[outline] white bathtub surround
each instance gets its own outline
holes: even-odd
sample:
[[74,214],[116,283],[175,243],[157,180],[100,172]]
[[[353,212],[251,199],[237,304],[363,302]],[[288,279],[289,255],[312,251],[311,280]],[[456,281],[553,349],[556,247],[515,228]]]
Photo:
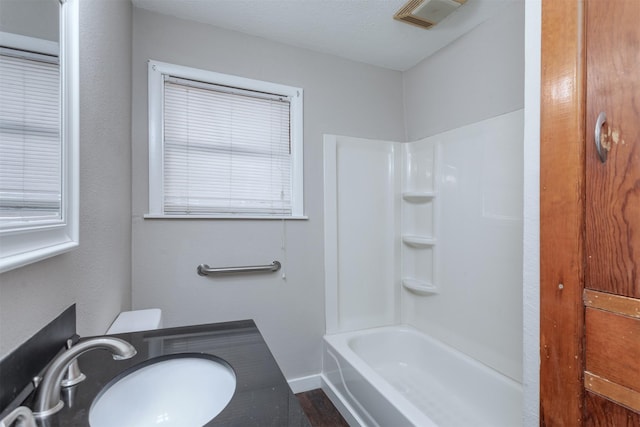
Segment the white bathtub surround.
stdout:
[[[400,177],[393,172],[401,169],[401,157],[397,154],[401,147],[399,143],[326,135],[324,139],[325,196],[324,200],[325,236],[325,280],[327,333],[381,326],[399,322],[399,288],[390,284],[397,283],[400,264],[399,222],[400,208],[397,199],[401,190]],[[350,286],[340,286],[343,282]]]
[[522,412],[522,386],[517,382],[415,329],[409,326],[391,326],[325,336],[323,384],[327,390],[350,408],[355,419],[362,425],[375,426],[399,426],[412,425],[424,427],[513,427],[521,424]]
[[523,110],[513,112],[426,138],[440,147],[440,166],[436,168],[438,186],[435,234],[437,238],[436,250],[435,281],[439,289],[438,295],[419,297],[404,292],[402,300],[402,321],[413,326],[518,381],[522,380],[522,267],[523,187]]
[[[410,143],[366,140],[336,136],[325,136],[325,278],[328,344],[336,334],[394,325],[412,325],[414,333],[408,335],[406,327],[394,330],[404,337],[410,336],[420,341],[418,330],[433,348],[455,348],[449,357],[458,358],[457,351],[474,361],[463,369],[479,371],[466,376],[466,387],[483,396],[488,395],[517,416],[499,422],[489,417],[491,405],[483,403],[474,409],[482,397],[461,393],[447,385],[435,402],[412,402],[413,411],[428,408],[433,425],[464,425],[464,411],[454,409],[460,406],[470,410],[469,416],[487,420],[485,425],[519,426],[522,412],[522,387],[508,387],[509,393],[494,392],[495,382],[516,385],[522,382],[522,165],[523,111],[519,110]],[[377,395],[384,401],[394,389],[428,390],[432,386],[431,369],[446,372],[452,377],[444,382],[453,384],[460,380],[456,370],[429,363],[417,368],[396,370],[410,356],[417,356],[414,362],[432,357],[430,347],[417,344],[405,349],[410,353],[397,360],[379,363],[394,365],[392,374],[376,368],[380,361],[370,360],[350,347],[351,357],[340,352],[347,347],[326,347],[323,373],[328,393],[341,399],[340,405],[353,411],[364,425],[397,425],[375,415],[362,415],[385,405],[376,398],[365,397],[363,402],[354,395]],[[353,386],[358,392],[339,389],[338,372],[343,374],[347,385],[356,371],[366,379]],[[433,420],[435,406],[446,407],[463,418],[444,416],[443,421]],[[386,385],[371,385],[369,373],[375,372]],[[426,425],[418,414],[407,424]],[[412,370],[406,379],[418,382],[410,384],[395,380]],[[387,347],[401,346],[389,337]],[[403,406],[399,413],[406,415],[412,406]],[[341,360],[344,365],[341,372],[337,367]]]

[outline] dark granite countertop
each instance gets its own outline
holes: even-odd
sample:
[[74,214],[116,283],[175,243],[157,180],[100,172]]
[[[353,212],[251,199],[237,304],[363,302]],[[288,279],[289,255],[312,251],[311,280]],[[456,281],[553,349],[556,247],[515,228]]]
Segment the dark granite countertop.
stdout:
[[[165,329],[114,335],[131,343],[139,351],[133,359],[114,361],[108,351],[100,350],[89,351],[78,358],[81,370],[88,378],[75,387],[70,406],[66,398],[64,408],[49,421],[50,426],[89,426],[88,415],[92,402],[104,386],[123,371],[152,358],[165,355],[183,353],[204,353],[217,356],[227,361],[234,369],[236,376],[236,389],[232,399],[225,409],[205,426],[239,426],[310,427],[309,423],[296,397],[292,392],[253,320],[239,321]],[[124,419],[121,427],[126,427],[128,423]]]

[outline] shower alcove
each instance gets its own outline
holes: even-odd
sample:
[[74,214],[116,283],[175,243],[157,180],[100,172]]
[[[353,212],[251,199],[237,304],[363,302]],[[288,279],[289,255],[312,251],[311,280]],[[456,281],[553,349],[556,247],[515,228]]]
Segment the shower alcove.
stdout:
[[[471,420],[478,426],[518,426],[522,413],[522,166],[523,110],[518,110],[413,142],[405,143],[329,135],[324,137],[326,331],[323,367],[323,387],[354,425],[465,426]],[[468,381],[461,383],[455,378],[466,371]],[[493,398],[483,402],[483,394]]]

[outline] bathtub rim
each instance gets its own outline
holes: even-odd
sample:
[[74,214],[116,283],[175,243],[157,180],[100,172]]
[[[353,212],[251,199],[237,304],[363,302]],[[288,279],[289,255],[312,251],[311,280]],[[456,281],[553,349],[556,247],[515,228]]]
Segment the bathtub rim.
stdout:
[[348,351],[359,357],[349,344],[349,339],[358,336],[358,337],[388,331],[396,331],[405,332],[418,335],[432,344],[436,345],[459,356],[466,362],[478,367],[483,370],[499,377],[512,386],[517,388],[522,392],[524,384],[506,374],[499,371],[493,367],[473,358],[460,350],[426,333],[411,325],[403,323],[404,324],[390,325],[332,333],[323,335],[323,340],[327,342],[332,343],[339,339],[344,339]]

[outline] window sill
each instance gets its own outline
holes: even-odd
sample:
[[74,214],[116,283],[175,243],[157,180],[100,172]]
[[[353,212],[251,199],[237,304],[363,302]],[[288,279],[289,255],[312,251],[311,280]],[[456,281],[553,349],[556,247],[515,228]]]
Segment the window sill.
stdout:
[[70,251],[78,246],[78,241],[65,241],[45,247],[35,249],[20,253],[0,257],[0,273],[2,273],[39,261],[64,253]]
[[309,220],[308,216],[304,215],[300,216],[271,216],[249,215],[175,215],[153,214],[146,214],[142,217],[145,219],[174,219],[205,220],[218,219],[251,220]]

